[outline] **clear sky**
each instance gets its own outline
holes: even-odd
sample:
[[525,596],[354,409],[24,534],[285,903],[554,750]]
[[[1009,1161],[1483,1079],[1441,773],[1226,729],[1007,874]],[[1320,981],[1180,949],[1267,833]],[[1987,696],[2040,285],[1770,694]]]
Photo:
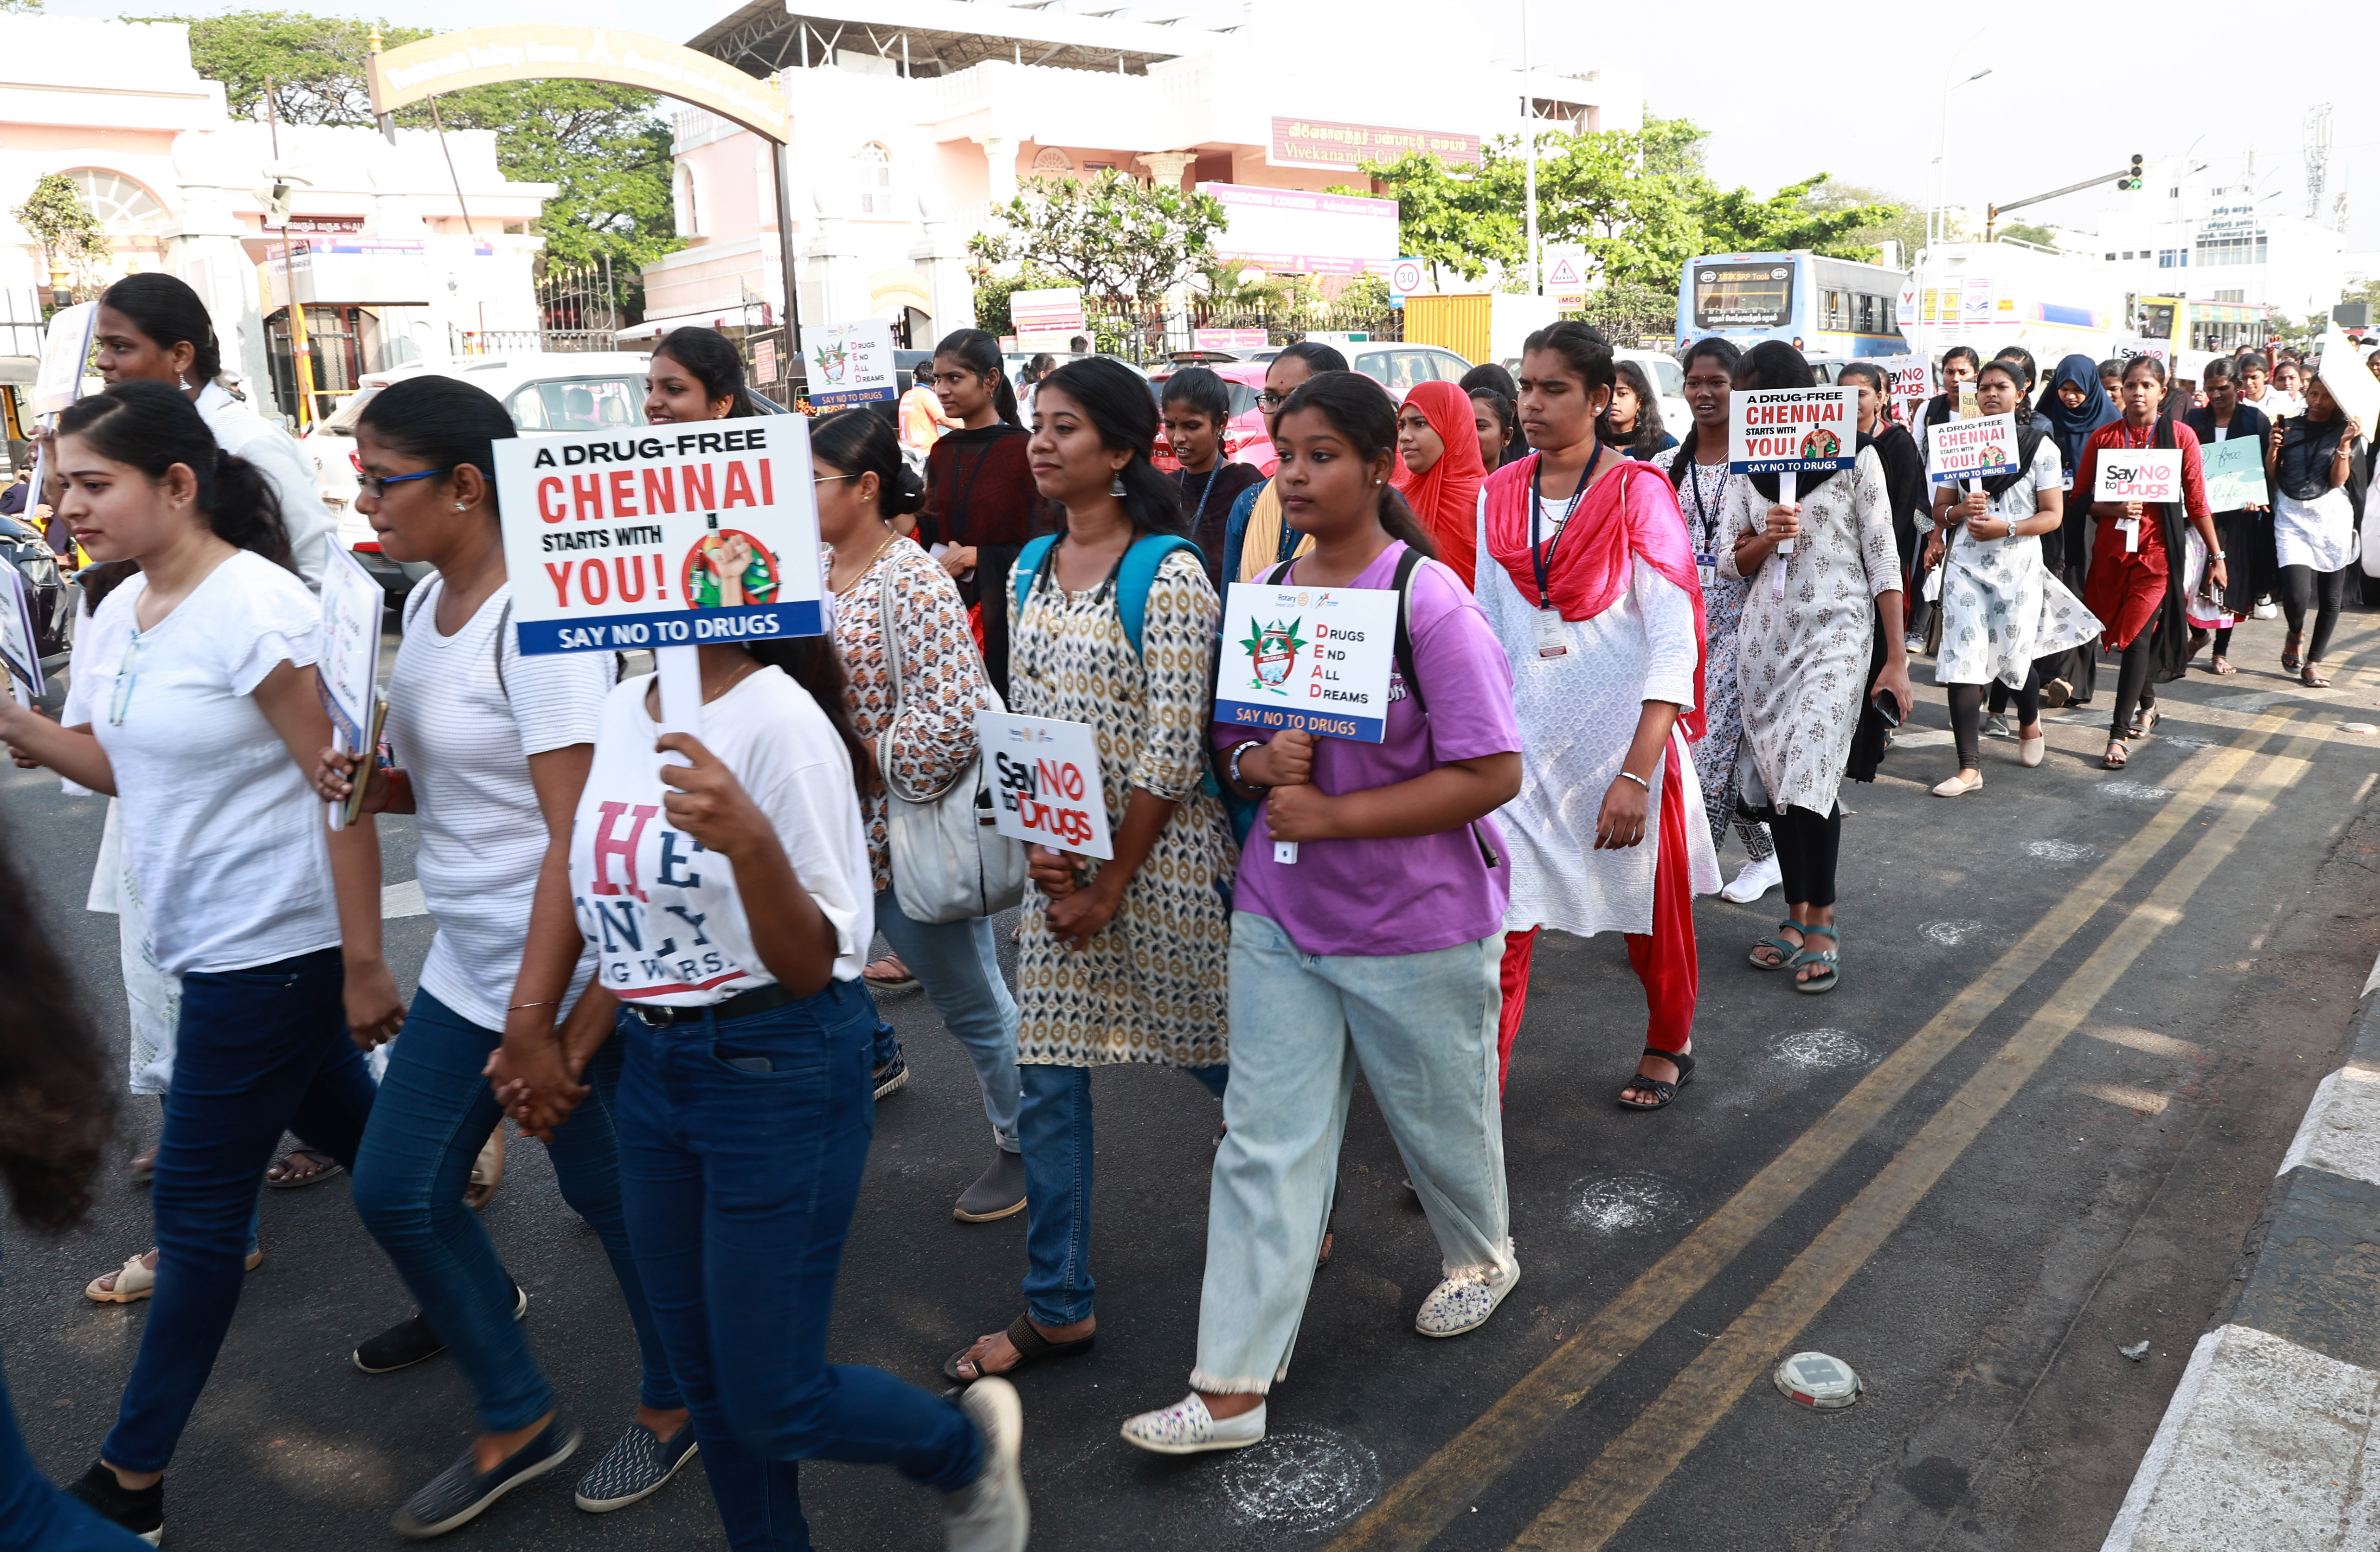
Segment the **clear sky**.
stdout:
[[[1820,170],[1924,205],[1930,192],[1945,79],[1993,72],[1952,94],[1948,161],[1949,200],[1980,209],[1986,200],[2014,200],[2124,165],[2134,152],[2208,162],[2214,182],[2244,182],[2250,151],[2269,209],[2303,215],[2302,126],[2310,107],[2333,104],[2329,189],[2350,194],[2350,249],[2380,248],[2380,94],[2357,77],[2371,29],[2343,0],[2295,0],[2268,14],[2214,0],[1961,6],[1838,5],[1789,13],[1768,0],[1705,0],[1697,6],[1582,6],[1531,0],[1531,48],[1541,69],[1626,69],[1641,79],[1653,113],[1691,117],[1713,132],[1707,150],[1714,176],[1765,190]],[[49,0],[55,15],[107,16],[287,6],[451,28],[552,17],[553,0]],[[572,18],[684,40],[737,6],[723,0],[658,8],[649,0],[572,0]],[[1448,6],[1444,16],[1479,15],[1493,30],[1493,53],[1519,63],[1521,0],[1488,0],[1477,13]],[[2097,208],[2119,198],[2110,187],[2041,206],[2022,217],[2091,229]],[[1227,18],[1239,12],[1232,0],[1175,0],[1124,14]],[[1382,121],[1427,126],[1427,104],[1382,104]],[[1290,0],[1347,8],[1354,25],[1362,0]],[[1083,9],[1105,8],[1110,0],[1076,0]]]

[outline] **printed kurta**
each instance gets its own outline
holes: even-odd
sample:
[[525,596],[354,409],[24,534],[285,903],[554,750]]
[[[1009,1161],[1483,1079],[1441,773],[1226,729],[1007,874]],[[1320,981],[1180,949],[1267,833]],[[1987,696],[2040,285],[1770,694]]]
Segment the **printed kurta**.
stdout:
[[1069,593],[1056,584],[1054,559],[1013,624],[1011,709],[1021,714],[1087,723],[1097,731],[1101,781],[1111,831],[1121,827],[1135,786],[1179,804],[1126,889],[1113,921],[1083,950],[1068,950],[1050,934],[1038,889],[1028,884],[1019,955],[1018,1062],[1083,1066],[1132,1061],[1205,1067],[1227,1061],[1225,991],[1230,931],[1221,890],[1232,877],[1234,859],[1220,804],[1202,785],[1210,672],[1221,610],[1197,557],[1179,551],[1161,563],[1148,597],[1140,654],[1125,634],[1111,584]]
[[[832,635],[847,677],[846,699],[858,737],[912,795],[941,793],[977,753],[976,712],[997,706],[955,586],[942,568],[915,543],[902,538],[888,545],[860,579],[834,598]],[[874,888],[890,888],[887,790],[881,779],[871,782],[862,807]],[[882,619],[882,594],[890,585],[905,708],[889,743],[880,739],[896,710]]]
[[[1822,816],[1831,813],[1868,688],[1876,597],[1900,588],[1886,479],[1874,449],[1863,449],[1854,466],[1802,498],[1800,532],[1793,554],[1770,556],[1750,581],[1739,631],[1737,668],[1745,734],[1772,803],[1802,807]],[[1741,579],[1733,547],[1738,536],[1765,527],[1770,502],[1748,479],[1729,481],[1718,566],[1721,579]],[[1775,598],[1772,579],[1782,568],[1784,598]]]
[[[2068,588],[2047,573],[2039,535],[1977,541],[1962,523],[1953,529],[1946,554],[1940,602],[1943,623],[1935,682],[1940,685],[1981,685],[1995,681],[2021,689],[2035,660],[2096,639],[2102,624]],[[2022,521],[2037,515],[2039,491],[2058,489],[2062,476],[2061,455],[2053,439],[2045,435],[2037,445],[2031,464],[2008,489],[1989,498],[1988,515],[1992,519]]]

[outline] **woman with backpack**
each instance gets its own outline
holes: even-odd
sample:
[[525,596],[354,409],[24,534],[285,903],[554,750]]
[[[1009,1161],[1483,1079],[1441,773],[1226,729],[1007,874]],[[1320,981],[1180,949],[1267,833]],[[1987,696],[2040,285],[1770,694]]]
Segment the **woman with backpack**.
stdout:
[[917,510],[923,492],[880,416],[856,408],[821,419],[811,435],[833,641],[844,666],[854,731],[875,755],[877,769],[862,799],[879,928],[972,1059],[996,1146],[991,1165],[959,1197],[952,1212],[959,1222],[990,1222],[1025,1210],[1026,1183],[1017,1134],[1016,1005],[1000,968],[989,915],[941,921],[914,919],[904,910],[891,841],[891,781],[905,794],[929,796],[965,780],[971,794],[978,749],[975,714],[1002,706],[989,684],[957,588],[941,567],[893,526],[902,515]]
[[1064,530],[1025,547],[1014,573],[1013,712],[1087,724],[1099,734],[1099,772],[1114,855],[1103,861],[1034,847],[1018,955],[1020,1124],[1028,1205],[1026,1310],[1004,1330],[981,1337],[945,1363],[944,1375],[962,1383],[1091,1350],[1096,1325],[1088,1251],[1093,1177],[1090,1073],[1094,1067],[1132,1061],[1215,1071],[1226,1061],[1225,963],[1229,933],[1223,894],[1233,871],[1221,806],[1203,784],[1220,604],[1198,556],[1186,539],[1173,481],[1149,462],[1159,416],[1145,379],[1111,358],[1087,358],[1063,364],[1039,385],[1029,456],[1039,493],[1064,509]]
[[[1340,1150],[1359,1071],[1382,1110],[1439,1243],[1444,1279],[1420,1304],[1415,1329],[1442,1339],[1478,1328],[1516,1284],[1495,1070],[1502,924],[1510,887],[1490,814],[1521,788],[1521,754],[1505,653],[1458,576],[1430,555],[1430,540],[1388,479],[1397,451],[1398,408],[1371,379],[1338,371],[1313,377],[1292,394],[1279,418],[1277,480],[1291,524],[1317,541],[1308,555],[1267,576],[1296,588],[1394,589],[1408,626],[1390,681],[1386,735],[1380,744],[1216,724],[1214,738],[1234,787],[1264,807],[1243,850],[1232,913],[1230,993],[1238,1042],[1212,1183],[1197,1354],[1187,1399],[1124,1423],[1126,1442],[1165,1455],[1241,1448],[1264,1438],[1269,1388],[1284,1376],[1327,1229]],[[1294,867],[1275,860],[1274,841],[1298,843]]]
[[[1942,564],[1942,630],[1936,667],[1936,682],[1949,687],[1949,714],[1959,761],[1958,771],[1933,788],[1936,796],[1957,797],[1981,790],[1980,749],[1984,685],[1997,683],[2014,692],[2020,764],[2039,767],[2046,753],[2046,733],[2041,724],[2041,677],[2035,661],[2095,638],[2101,624],[2051,574],[2043,558],[2043,536],[2058,533],[2063,521],[2062,459],[2052,433],[2028,427],[2017,432],[2017,469],[1966,484],[1943,484],[1934,493],[1927,567]],[[2021,363],[1999,358],[1983,366],[1975,382],[1979,412],[1985,417],[2011,414],[2026,418]]]

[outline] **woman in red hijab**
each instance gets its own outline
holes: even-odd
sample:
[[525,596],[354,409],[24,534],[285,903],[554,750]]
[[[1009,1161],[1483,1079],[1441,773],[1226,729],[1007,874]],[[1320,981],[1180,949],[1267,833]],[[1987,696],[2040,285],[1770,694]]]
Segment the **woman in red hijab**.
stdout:
[[1392,481],[1437,546],[1440,558],[1470,587],[1475,584],[1478,498],[1485,474],[1473,404],[1458,384],[1432,381],[1415,385],[1407,394],[1399,412],[1399,467]]

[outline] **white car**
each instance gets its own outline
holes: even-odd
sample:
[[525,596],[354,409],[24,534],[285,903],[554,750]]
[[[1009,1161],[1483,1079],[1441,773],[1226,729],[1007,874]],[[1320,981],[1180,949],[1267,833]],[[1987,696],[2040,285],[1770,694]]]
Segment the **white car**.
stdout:
[[524,435],[644,425],[646,352],[555,353],[522,350],[492,357],[415,362],[365,375],[334,414],[310,429],[300,440],[316,467],[322,495],[336,524],[339,542],[352,552],[393,596],[401,596],[431,569],[420,562],[400,564],[383,558],[374,529],[354,505],[360,472],[354,455],[354,427],[364,407],[383,388],[417,376],[448,376],[474,383],[499,399]]

